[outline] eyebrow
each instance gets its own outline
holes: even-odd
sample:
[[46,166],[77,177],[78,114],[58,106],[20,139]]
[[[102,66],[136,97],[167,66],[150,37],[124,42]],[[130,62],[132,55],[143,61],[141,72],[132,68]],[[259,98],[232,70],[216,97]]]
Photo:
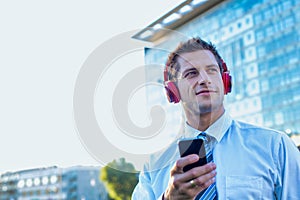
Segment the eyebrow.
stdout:
[[219,66],[215,64],[211,64],[204,67],[209,68],[215,67],[219,68]]
[[[180,73],[183,74],[191,70],[197,69],[197,67],[192,66],[190,67],[189,67]],[[208,64],[210,65],[206,65],[205,68],[218,68],[220,67],[216,64]]]
[[193,70],[197,70],[197,68],[193,66],[190,67],[179,73],[182,75],[189,71]]

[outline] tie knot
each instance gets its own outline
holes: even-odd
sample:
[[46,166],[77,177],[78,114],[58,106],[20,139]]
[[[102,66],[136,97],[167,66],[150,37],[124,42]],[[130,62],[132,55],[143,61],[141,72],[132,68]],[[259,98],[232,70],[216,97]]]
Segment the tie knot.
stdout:
[[204,132],[200,132],[202,133],[198,134],[197,138],[200,138],[205,140],[206,138],[206,133]]

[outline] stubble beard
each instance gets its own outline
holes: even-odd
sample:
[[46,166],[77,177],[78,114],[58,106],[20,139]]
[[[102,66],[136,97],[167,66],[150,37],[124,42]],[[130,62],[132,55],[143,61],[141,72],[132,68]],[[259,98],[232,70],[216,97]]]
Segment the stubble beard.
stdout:
[[183,102],[183,106],[186,113],[187,114],[192,115],[196,117],[197,116],[205,115],[223,108],[223,101],[219,102],[221,103],[214,102],[210,100],[206,100],[200,103],[199,101],[187,102]]

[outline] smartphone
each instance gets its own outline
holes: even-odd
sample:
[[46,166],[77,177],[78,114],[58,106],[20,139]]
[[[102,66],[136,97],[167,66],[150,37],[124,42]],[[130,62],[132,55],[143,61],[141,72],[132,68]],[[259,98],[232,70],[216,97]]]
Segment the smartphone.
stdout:
[[199,156],[199,160],[196,162],[188,165],[183,168],[184,173],[185,172],[195,167],[201,166],[206,164],[207,163],[205,147],[204,148],[204,143],[203,139],[199,138],[194,138],[196,139],[185,139],[178,141],[178,145],[181,158],[191,154],[196,154]]

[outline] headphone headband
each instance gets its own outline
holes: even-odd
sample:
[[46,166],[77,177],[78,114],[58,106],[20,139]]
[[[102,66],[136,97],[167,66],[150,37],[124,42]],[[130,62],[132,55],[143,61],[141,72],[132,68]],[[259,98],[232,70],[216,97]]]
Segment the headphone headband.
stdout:
[[220,59],[222,63],[223,72],[228,72],[228,69],[226,64],[222,58]]

